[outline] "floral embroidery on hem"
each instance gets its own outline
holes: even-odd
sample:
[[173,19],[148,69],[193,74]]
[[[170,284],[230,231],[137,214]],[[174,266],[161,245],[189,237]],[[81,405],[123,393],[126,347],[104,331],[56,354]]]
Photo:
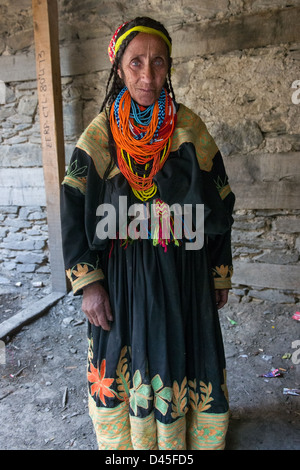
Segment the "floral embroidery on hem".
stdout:
[[163,414],[161,415],[166,415],[168,410],[169,404],[172,398],[172,388],[168,387],[163,387],[163,383],[161,378],[158,373],[152,380],[151,382],[154,392],[154,406]]
[[149,405],[148,402],[153,400],[152,392],[151,389],[151,385],[142,383],[142,377],[140,371],[137,369],[133,377],[133,388],[130,389],[130,406],[136,416],[137,414],[137,406],[147,409]]
[[209,384],[207,385],[202,381],[200,381],[200,391],[202,392],[200,398],[199,395],[196,391],[196,380],[192,381],[189,381],[190,395],[190,404],[192,409],[201,412],[208,410],[211,406],[210,401],[211,403],[214,399],[210,396],[212,392],[212,385],[209,381]]
[[[110,408],[105,398],[114,398],[130,407],[134,416],[138,417],[138,407],[150,411],[154,408],[160,412],[163,416],[166,416],[171,405],[170,413],[173,420],[183,417],[189,411],[194,411],[200,413],[210,411],[214,399],[212,396],[213,387],[211,382],[199,381],[199,387],[197,384],[196,379],[188,381],[185,376],[180,385],[175,379],[172,387],[165,386],[161,377],[158,373],[152,378],[151,383],[143,383],[143,379],[141,371],[137,369],[134,374],[131,382],[130,363],[130,348],[126,346],[122,348],[117,366],[115,379],[106,377],[106,360],[103,359],[98,370],[91,362],[93,357],[92,342],[89,340],[88,362],[89,360],[88,380],[91,386],[91,396],[99,397],[103,407]],[[221,388],[228,402],[228,397],[226,383],[226,372],[224,369],[224,382]],[[116,387],[112,387],[115,381]]]
[[109,388],[114,381],[114,379],[109,378],[105,378],[106,370],[106,361],[104,358],[101,363],[100,370],[94,367],[92,363],[90,365],[90,370],[91,370],[88,374],[88,379],[91,384],[91,395],[97,394],[105,407],[106,405],[105,397],[114,397],[114,392]]
[[173,390],[172,411],[171,415],[174,419],[182,416],[187,412],[188,396],[187,379],[186,376],[183,380],[180,389],[177,381],[173,381]]

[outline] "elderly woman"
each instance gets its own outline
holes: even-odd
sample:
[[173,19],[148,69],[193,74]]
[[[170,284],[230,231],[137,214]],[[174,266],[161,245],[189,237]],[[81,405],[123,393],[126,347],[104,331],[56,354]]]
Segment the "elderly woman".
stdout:
[[[200,118],[184,105],[176,102],[171,82],[171,38],[162,24],[144,16],[123,24],[116,31],[108,48],[112,66],[101,111],[81,136],[75,149],[62,185],[62,229],[66,271],[76,295],[83,295],[82,309],[88,319],[88,360],[89,410],[95,429],[99,449],[113,450],[128,449],[145,450],[224,449],[228,421],[228,406],[223,345],[217,310],[226,304],[232,271],[230,237],[234,199],[218,148]],[[201,213],[204,221],[204,237],[201,233]]]

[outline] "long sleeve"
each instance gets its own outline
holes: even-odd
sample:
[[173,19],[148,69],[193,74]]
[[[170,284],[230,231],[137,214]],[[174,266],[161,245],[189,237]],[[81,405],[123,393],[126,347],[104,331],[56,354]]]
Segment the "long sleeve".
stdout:
[[[61,219],[64,261],[67,275],[71,282],[72,287],[74,294],[80,294],[83,287],[96,281],[103,280],[104,276],[101,266],[99,252],[92,249],[93,226],[95,218],[97,202],[97,191],[93,196],[95,198],[87,197],[86,192],[88,179],[89,181],[89,187],[94,187],[99,189],[101,186],[101,181],[94,167],[93,161],[83,150],[76,148],[73,154],[61,187]],[[87,203],[87,200],[94,199],[94,204]]]
[[[218,289],[231,288],[231,280],[233,272],[231,244],[231,227],[223,234],[208,237],[208,248],[210,256],[213,273],[215,288]],[[217,153],[213,160],[213,166],[210,172],[215,185],[223,202],[226,213],[232,220],[233,206],[234,208],[235,197],[229,185],[228,179],[220,152]]]

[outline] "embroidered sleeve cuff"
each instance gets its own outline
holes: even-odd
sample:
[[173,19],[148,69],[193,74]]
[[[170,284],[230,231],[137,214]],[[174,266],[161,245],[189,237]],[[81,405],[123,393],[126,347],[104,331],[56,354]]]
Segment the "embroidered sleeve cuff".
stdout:
[[233,268],[232,266],[228,266],[220,265],[222,266],[217,266],[213,269],[214,283],[215,289],[230,289],[232,286],[231,280],[233,273]]
[[231,279],[214,278],[214,283],[215,289],[231,289],[232,287]]
[[66,271],[68,278],[70,279],[74,295],[75,293],[79,294],[83,287],[98,281],[104,280],[104,275],[102,269],[96,269],[92,266],[87,264],[78,264],[70,269]]
[[79,168],[78,169],[78,164],[77,160],[76,160],[71,163],[70,164],[67,170],[67,172],[62,183],[63,185],[67,185],[73,188],[78,189],[84,196],[86,192],[87,172],[87,166],[83,166]]

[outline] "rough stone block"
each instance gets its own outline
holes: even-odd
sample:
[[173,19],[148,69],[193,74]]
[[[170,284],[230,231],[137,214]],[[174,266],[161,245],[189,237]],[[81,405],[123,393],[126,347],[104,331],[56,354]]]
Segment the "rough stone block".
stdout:
[[0,162],[0,167],[4,168],[23,167],[27,167],[42,166],[42,154],[40,146],[35,145],[27,143],[23,144],[13,146],[9,145],[1,145]]
[[35,264],[17,264],[16,267],[17,272],[22,273],[34,273],[36,271],[37,265]]
[[3,242],[0,247],[1,248],[9,250],[17,250],[15,251],[24,250],[34,250],[35,248],[35,244],[33,240],[22,240],[24,241],[10,242]]
[[254,290],[249,290],[248,295],[250,297],[252,297],[268,301],[275,303],[295,303],[295,295],[273,289],[257,290],[252,289]]
[[276,264],[282,265],[295,264],[299,259],[299,254],[296,252],[292,252],[284,253],[276,251],[271,251],[273,252],[265,253],[254,258],[252,259],[255,261],[263,263]]
[[32,252],[24,252],[19,254],[18,254],[15,259],[15,260],[17,263],[28,264],[40,264],[44,262],[46,258],[47,258],[45,254],[40,254]]
[[15,97],[14,93],[1,79],[0,81],[0,104],[6,104],[10,102],[14,101]]
[[82,115],[83,111],[82,106],[82,102],[78,100],[73,101],[65,104],[63,108],[64,122],[64,132],[66,136],[77,136],[81,134],[83,130],[83,122]]
[[284,233],[300,233],[300,218],[285,217],[281,217],[276,220],[274,224],[274,229],[279,232]]
[[24,115],[30,116],[34,116],[37,107],[38,101],[36,94],[35,94],[31,96],[24,96],[20,99],[17,110],[19,114]]
[[244,121],[232,126],[226,123],[217,123],[212,126],[210,130],[218,145],[223,156],[226,157],[232,154],[243,153],[247,154],[249,152],[259,147],[263,141],[263,135],[257,123],[253,121]]

